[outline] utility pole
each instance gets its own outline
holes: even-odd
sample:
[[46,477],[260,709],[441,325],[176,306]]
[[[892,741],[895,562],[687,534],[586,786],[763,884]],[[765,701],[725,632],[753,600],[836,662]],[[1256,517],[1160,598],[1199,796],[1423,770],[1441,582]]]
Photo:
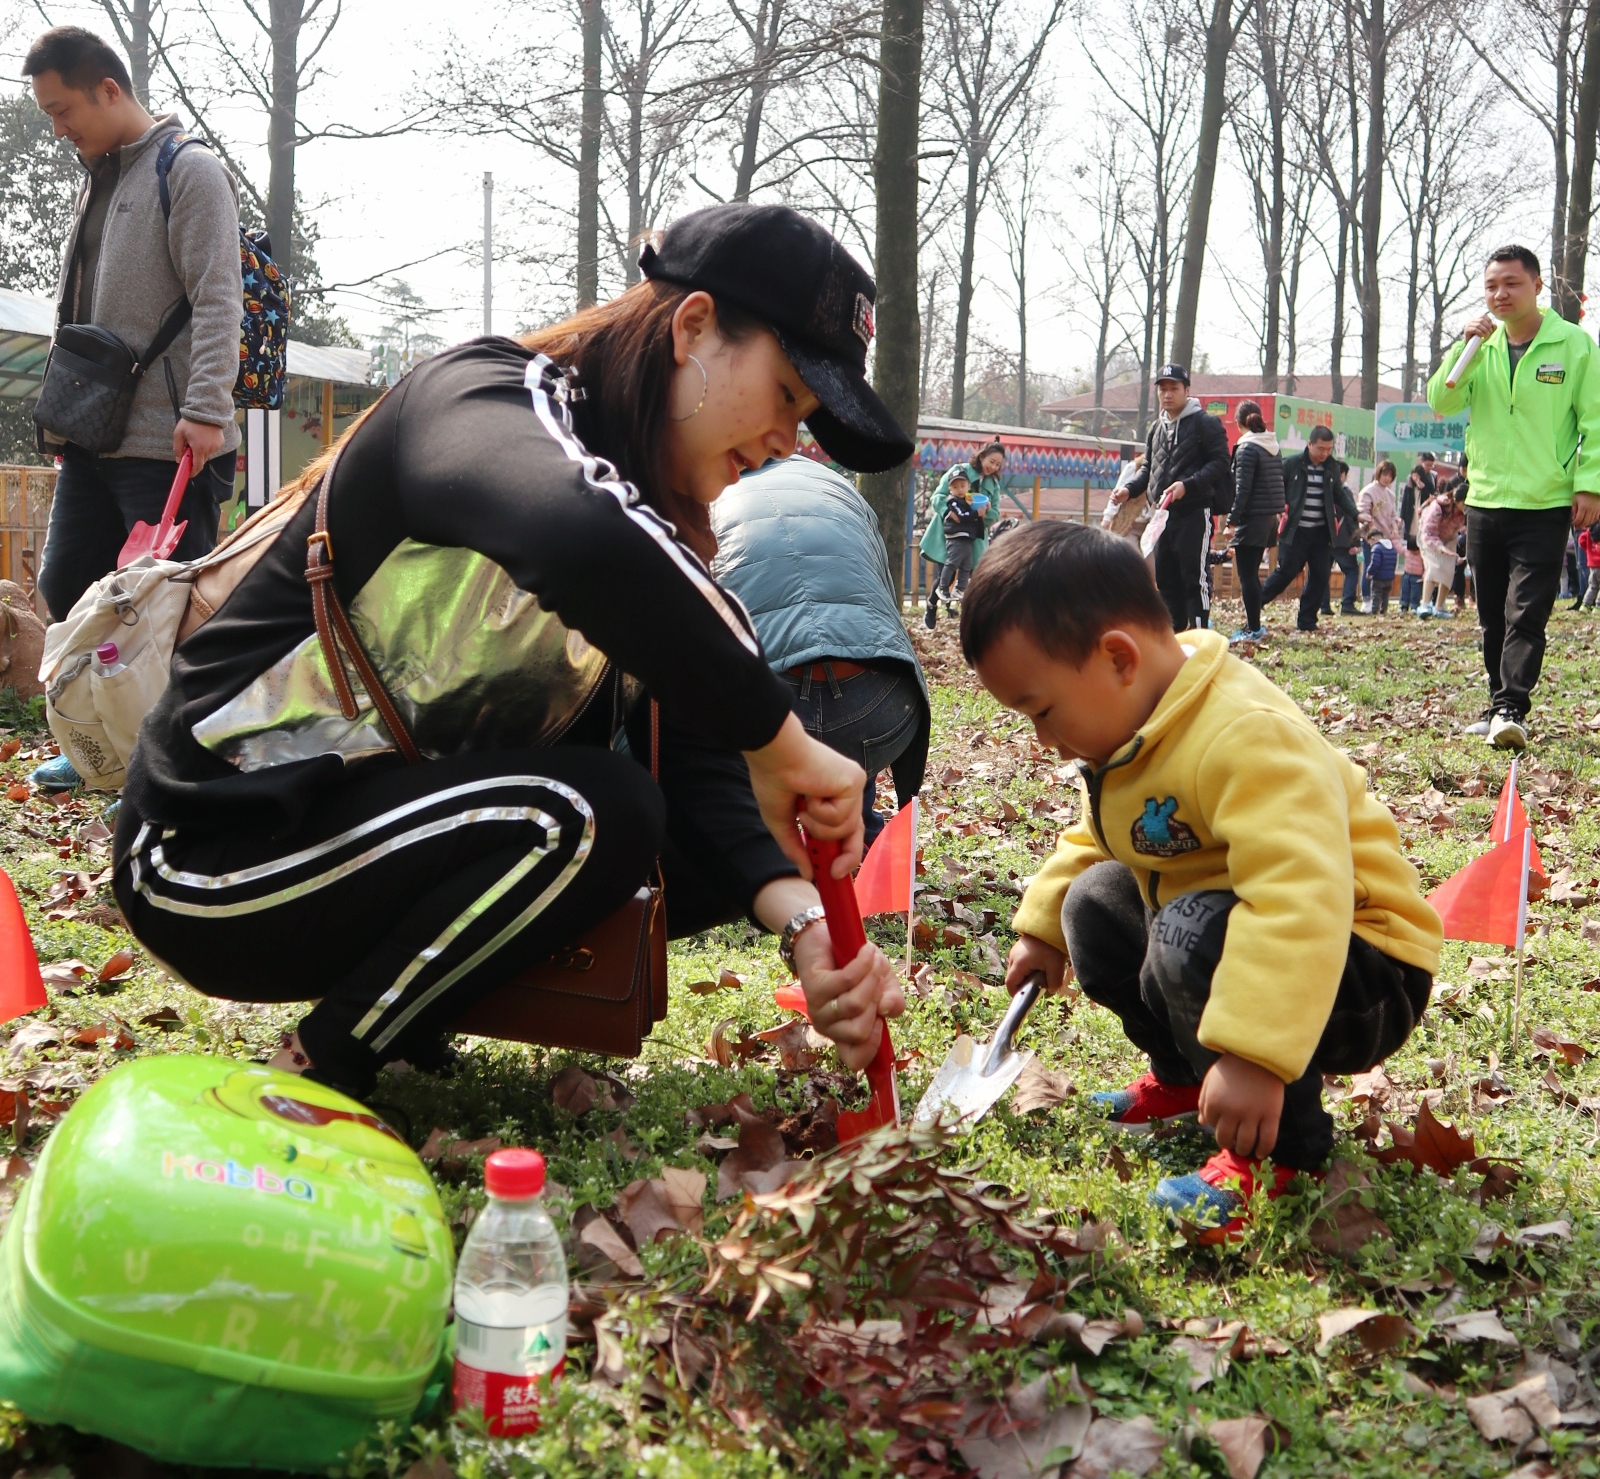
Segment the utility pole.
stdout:
[[483,329],[485,335],[492,334],[492,272],[493,238],[492,209],[493,183],[492,173],[486,171],[483,178]]

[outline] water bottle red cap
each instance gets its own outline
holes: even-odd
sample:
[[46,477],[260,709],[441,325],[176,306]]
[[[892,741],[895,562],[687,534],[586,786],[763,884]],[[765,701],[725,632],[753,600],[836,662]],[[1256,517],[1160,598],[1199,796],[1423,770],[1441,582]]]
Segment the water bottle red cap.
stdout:
[[485,1186],[489,1196],[506,1199],[525,1199],[541,1194],[545,1181],[545,1159],[539,1151],[527,1149],[504,1149],[492,1153],[485,1162]]
[[103,664],[107,665],[117,662],[119,655],[119,650],[115,642],[107,642],[96,647],[96,658]]

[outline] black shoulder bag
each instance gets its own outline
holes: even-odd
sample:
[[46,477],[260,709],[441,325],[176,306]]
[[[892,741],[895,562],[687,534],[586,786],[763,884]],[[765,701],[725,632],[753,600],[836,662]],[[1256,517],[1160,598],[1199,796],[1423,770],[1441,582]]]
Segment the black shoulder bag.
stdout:
[[150,364],[166,352],[191,317],[192,307],[186,295],[167,316],[144,354],[136,354],[115,332],[94,324],[61,325],[57,329],[33,415],[36,425],[55,439],[64,440],[93,455],[116,451],[125,436],[134,395]]

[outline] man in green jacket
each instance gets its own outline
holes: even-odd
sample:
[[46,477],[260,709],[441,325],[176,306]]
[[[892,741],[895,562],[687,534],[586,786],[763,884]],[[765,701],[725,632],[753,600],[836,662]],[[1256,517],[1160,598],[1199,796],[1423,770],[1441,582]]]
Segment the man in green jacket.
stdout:
[[[1467,553],[1474,574],[1491,702],[1482,719],[1468,728],[1500,749],[1525,748],[1531,691],[1540,676],[1548,619],[1557,595],[1569,528],[1590,527],[1600,513],[1600,366],[1595,343],[1582,328],[1537,305],[1543,287],[1538,257],[1524,246],[1506,246],[1494,251],[1484,269],[1487,312],[1470,320],[1427,386],[1427,401],[1438,414],[1450,417],[1470,408],[1465,448],[1472,473],[1467,506]],[[1470,336],[1483,340],[1475,358],[1453,389],[1446,383]]]

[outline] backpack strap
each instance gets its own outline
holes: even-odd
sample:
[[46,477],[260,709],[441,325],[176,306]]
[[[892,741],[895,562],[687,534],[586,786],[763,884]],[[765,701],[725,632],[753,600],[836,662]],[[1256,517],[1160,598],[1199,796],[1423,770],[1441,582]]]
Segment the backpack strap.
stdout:
[[327,525],[327,511],[332,478],[343,451],[330,462],[317,487],[314,532],[308,537],[305,576],[311,590],[315,628],[344,718],[354,720],[359,712],[339,648],[347,653],[386,728],[408,763],[418,763],[423,759],[395,704],[367,656],[346,615],[333,584],[333,549]]
[[164,218],[170,222],[171,203],[168,177],[172,162],[181,150],[191,145],[209,148],[204,140],[180,132],[170,136],[162,142],[157,155],[156,168],[159,196]]
[[[138,361],[141,373],[166,351],[192,317],[192,305],[185,295],[163,321],[155,337]],[[158,151],[156,166],[159,193],[164,219],[169,222],[171,207],[168,176],[172,160],[180,150],[190,144],[203,144],[204,141],[179,133],[165,138]]]

